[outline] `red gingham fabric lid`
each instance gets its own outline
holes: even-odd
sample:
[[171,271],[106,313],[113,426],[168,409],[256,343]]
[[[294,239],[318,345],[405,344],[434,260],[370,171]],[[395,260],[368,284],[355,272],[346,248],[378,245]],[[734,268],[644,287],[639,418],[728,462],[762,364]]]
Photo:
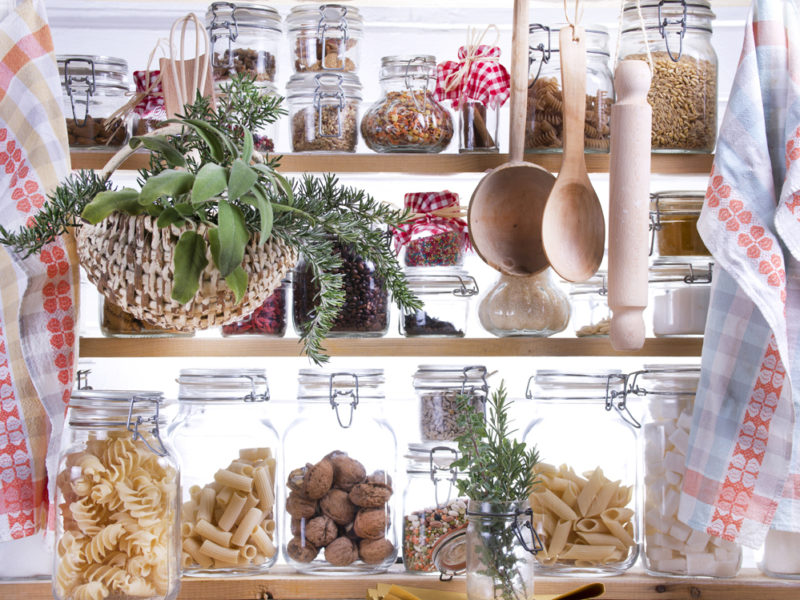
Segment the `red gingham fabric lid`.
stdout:
[[147,116],[156,113],[164,112],[164,100],[162,86],[159,79],[160,74],[160,70],[149,71],[149,78],[148,71],[142,70],[133,71],[134,82],[135,81],[137,94],[147,91],[149,82],[150,89],[146,96],[138,103],[134,109],[135,113],[140,116]]
[[495,46],[481,45],[470,55],[466,46],[459,48],[459,61],[447,61],[437,66],[437,83],[435,92],[438,100],[450,100],[454,106],[466,100],[473,100],[494,108],[502,106],[510,96],[510,77],[504,66],[499,63],[500,49]]
[[468,241],[468,228],[465,220],[457,217],[447,217],[425,213],[429,213],[449,207],[459,205],[459,197],[456,193],[445,190],[440,192],[428,192],[406,193],[404,199],[404,207],[415,213],[422,213],[422,216],[400,226],[393,230],[393,237],[396,249],[408,243],[415,234],[426,233],[433,235],[453,231],[460,231]]

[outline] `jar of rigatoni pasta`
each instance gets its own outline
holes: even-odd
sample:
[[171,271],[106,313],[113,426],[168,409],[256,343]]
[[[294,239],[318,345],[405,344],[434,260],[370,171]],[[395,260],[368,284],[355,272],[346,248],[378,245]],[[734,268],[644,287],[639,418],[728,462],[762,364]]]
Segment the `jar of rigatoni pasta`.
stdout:
[[169,434],[182,463],[183,504],[181,515],[181,529],[184,575],[208,575],[255,574],[269,569],[275,562],[277,545],[275,501],[276,462],[279,438],[269,419],[269,390],[265,371],[257,369],[183,369],[179,377],[179,412],[169,428]]
[[105,599],[167,600],[177,597],[180,582],[179,525],[179,472],[177,463],[163,437],[164,419],[161,412],[163,396],[160,392],[75,390],[69,402],[56,479],[56,555],[52,577],[53,593],[56,600]]
[[530,498],[535,527],[544,549],[536,554],[537,572],[548,575],[570,575],[575,574],[610,575],[622,573],[635,563],[638,555],[639,517],[637,486],[637,431],[641,426],[637,408],[626,395],[625,376],[620,371],[572,372],[539,370],[529,381],[526,396],[533,401],[532,412],[534,416],[524,435],[526,443],[538,445],[541,461],[536,468],[538,482]]

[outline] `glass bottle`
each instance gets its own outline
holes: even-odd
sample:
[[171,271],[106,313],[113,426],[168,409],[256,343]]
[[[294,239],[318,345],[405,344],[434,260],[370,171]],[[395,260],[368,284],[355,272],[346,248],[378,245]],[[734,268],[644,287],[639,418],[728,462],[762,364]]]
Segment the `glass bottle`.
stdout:
[[576,337],[605,337],[609,335],[610,328],[611,312],[608,305],[607,271],[598,271],[595,276],[584,282],[570,284],[571,321]]
[[648,52],[653,62],[654,70],[648,99],[652,107],[652,148],[654,152],[713,152],[717,130],[717,57],[711,42],[713,14],[709,0],[645,0],[641,2],[642,23],[636,1],[628,0],[624,4],[621,40],[617,60],[649,60]]
[[651,254],[660,257],[689,256],[711,256],[697,229],[697,224],[704,202],[705,192],[681,191],[665,191],[652,194],[650,198],[650,216],[651,244]]
[[[563,100],[559,43],[559,32],[565,23],[551,27],[541,24],[531,24],[529,28],[529,76],[525,141],[525,151],[542,152],[560,152],[563,145]],[[611,107],[615,98],[612,73],[610,67],[609,33],[603,26],[590,25],[586,27],[586,102],[584,147],[586,152],[609,152]]]
[[54,597],[58,600],[76,600],[96,597],[170,599],[177,597],[180,583],[179,476],[178,465],[159,434],[165,420],[160,412],[163,396],[160,392],[75,390],[69,402],[56,479],[56,553],[52,580]]
[[381,405],[384,399],[384,375],[382,369],[367,369],[335,372],[305,368],[299,372],[298,404],[300,413],[284,434],[284,471],[287,475],[284,505],[286,509],[284,555],[291,566],[304,573],[325,574],[350,573],[375,573],[387,570],[397,557],[396,512],[396,495],[393,488],[396,462],[396,442],[392,429],[381,417]]
[[251,335],[261,335],[275,337],[283,337],[286,331],[288,318],[287,309],[287,295],[290,283],[287,279],[282,282],[260,307],[252,313],[239,321],[222,326],[222,336]]
[[465,337],[468,313],[471,298],[478,293],[477,281],[463,269],[420,267],[407,267],[404,272],[410,289],[424,304],[423,308],[416,311],[403,314],[399,324],[401,334],[407,337]]
[[481,365],[420,365],[413,377],[414,389],[419,399],[420,437],[425,442],[455,441],[456,437],[465,432],[458,426],[457,419],[459,411],[458,396],[466,396],[470,405],[475,412],[483,414],[485,401],[489,390],[486,367]]
[[363,20],[357,8],[338,4],[322,4],[307,6],[293,6],[287,18],[289,44],[293,51],[292,62],[296,73],[305,72],[333,71],[354,72],[358,70],[360,54],[360,42],[363,36]]
[[[236,574],[257,574],[268,570],[277,558],[275,483],[280,478],[276,472],[279,438],[269,419],[269,390],[266,374],[260,369],[181,369],[179,377],[179,412],[169,428],[170,438],[181,460],[184,500],[181,518],[182,546],[185,552],[183,570],[186,575],[214,576]],[[210,547],[206,540],[222,548]]]
[[653,324],[653,332],[655,336],[700,336],[704,334],[707,315],[709,307],[714,263],[707,259],[681,260],[658,259],[650,266],[649,275]]
[[440,152],[447,147],[453,135],[453,123],[449,111],[435,100],[434,91],[436,80],[436,61],[434,56],[421,55],[417,56],[386,56],[382,58],[380,76],[382,96],[364,115],[361,124],[361,134],[368,147],[377,152]]

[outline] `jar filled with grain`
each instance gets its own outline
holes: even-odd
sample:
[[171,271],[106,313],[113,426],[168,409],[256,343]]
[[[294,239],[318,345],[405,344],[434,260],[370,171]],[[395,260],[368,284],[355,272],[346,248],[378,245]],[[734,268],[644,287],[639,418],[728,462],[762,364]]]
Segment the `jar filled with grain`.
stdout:
[[410,289],[423,303],[423,308],[404,313],[399,324],[401,334],[407,337],[465,337],[468,314],[471,298],[479,292],[476,280],[463,269],[443,267],[406,267],[404,273]]
[[704,192],[682,191],[665,191],[651,194],[650,210],[651,250],[651,255],[663,257],[678,256],[710,256],[710,252],[706,247],[697,229],[697,223],[703,206],[704,198]]
[[[562,150],[564,129],[563,118],[563,102],[559,45],[559,33],[564,24],[549,26],[535,23],[529,26],[529,75],[525,145],[526,151],[543,152],[557,152]],[[613,79],[610,67],[609,34],[603,26],[588,25],[586,29],[586,104],[584,142],[586,152],[609,152],[610,128],[609,119],[614,97]]]
[[328,71],[355,73],[359,65],[360,42],[363,36],[363,20],[358,8],[337,4],[300,5],[292,8],[287,18],[288,35],[293,54],[291,59],[296,73]]
[[705,258],[680,260],[658,259],[650,266],[649,273],[650,300],[648,309],[652,314],[654,336],[700,336],[704,334],[708,310],[710,303],[711,286],[714,263]]
[[444,441],[454,441],[456,437],[464,433],[458,422],[460,396],[464,405],[477,414],[483,415],[485,399],[488,393],[487,370],[485,366],[479,365],[420,365],[414,375],[413,380],[415,391],[419,399],[420,433],[421,440],[425,442]]
[[129,100],[127,94],[132,88],[127,61],[120,58],[84,55],[58,55],[57,62],[60,76],[62,80],[63,104],[70,147],[101,149],[123,146],[128,140],[132,126],[132,111],[121,111]]
[[571,321],[576,337],[608,337],[610,329],[611,312],[608,305],[607,271],[599,271],[596,275],[584,282],[572,283],[570,287]]
[[656,152],[713,152],[717,129],[717,57],[711,43],[713,13],[708,0],[646,0],[641,2],[641,20],[636,1],[625,2],[620,48],[617,60],[652,60],[653,72],[648,100],[652,108],[652,149]]
[[361,87],[358,77],[350,73],[309,72],[293,74],[287,85],[287,97],[291,122],[292,148],[294,152],[355,152],[358,138],[358,110],[362,98]]

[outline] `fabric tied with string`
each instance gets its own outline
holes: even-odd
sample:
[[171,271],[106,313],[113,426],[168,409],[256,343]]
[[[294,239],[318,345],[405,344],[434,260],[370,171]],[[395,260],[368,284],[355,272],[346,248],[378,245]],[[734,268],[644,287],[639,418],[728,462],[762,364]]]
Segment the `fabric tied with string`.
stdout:
[[446,216],[447,209],[454,207],[459,207],[459,194],[445,190],[440,192],[427,192],[407,193],[404,198],[404,207],[413,213],[411,220],[393,229],[393,238],[397,252],[414,238],[431,236],[453,232],[457,234],[459,248],[470,249],[467,221],[457,216]]
[[450,100],[454,108],[469,100],[479,102],[493,109],[502,106],[510,97],[510,77],[504,66],[499,63],[500,47],[485,45],[473,46],[469,45],[459,48],[459,61],[447,61],[437,66],[436,98],[440,101]]
[[137,96],[141,98],[134,108],[134,112],[141,118],[152,118],[165,119],[166,117],[165,104],[163,94],[163,90],[161,82],[161,72],[158,70],[151,71],[143,70],[138,70],[133,72]]

